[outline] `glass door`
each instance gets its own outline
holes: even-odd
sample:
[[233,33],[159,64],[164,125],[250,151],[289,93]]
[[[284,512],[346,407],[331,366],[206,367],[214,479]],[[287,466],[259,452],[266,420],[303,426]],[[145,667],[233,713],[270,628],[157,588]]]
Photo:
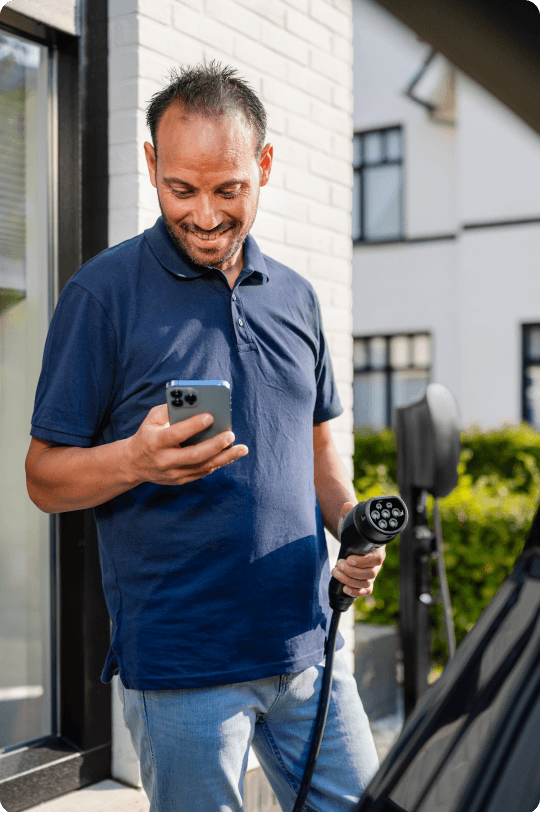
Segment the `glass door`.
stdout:
[[0,749],[51,734],[54,728],[52,717],[51,600],[51,547],[50,520],[31,503],[26,492],[24,461],[29,442],[29,427],[51,304],[50,296],[52,231],[50,227],[53,207],[51,203],[52,175],[52,71],[47,48],[0,30]]

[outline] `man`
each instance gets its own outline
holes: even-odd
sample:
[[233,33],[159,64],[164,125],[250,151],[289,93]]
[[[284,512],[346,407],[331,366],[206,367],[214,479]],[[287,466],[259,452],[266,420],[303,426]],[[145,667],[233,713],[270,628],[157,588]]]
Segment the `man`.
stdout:
[[[107,682],[119,671],[124,715],[140,759],[143,782],[154,811],[233,811],[242,809],[242,784],[251,742],[284,810],[291,810],[301,780],[318,703],[328,615],[328,560],[322,519],[337,537],[339,520],[355,503],[354,490],[333,443],[328,421],[341,413],[315,295],[307,280],[261,253],[249,233],[256,215],[260,188],[269,181],[274,149],[265,142],[265,112],[255,93],[229,69],[214,64],[181,71],[152,101],[147,112],[153,142],[144,144],[150,179],[156,188],[163,217],[142,235],[101,253],[77,272],[64,289],[51,324],[36,400],[27,465],[30,498],[46,513],[95,507],[104,589],[112,623],[111,646],[102,677]],[[312,811],[351,809],[377,767],[376,754],[354,680],[338,652],[328,724],[307,804]],[[225,379],[231,383],[233,433],[182,448],[178,445],[213,421],[207,414],[169,425],[163,390],[169,379]],[[362,558],[352,557],[332,571],[351,596],[368,595],[385,556],[381,549]]]

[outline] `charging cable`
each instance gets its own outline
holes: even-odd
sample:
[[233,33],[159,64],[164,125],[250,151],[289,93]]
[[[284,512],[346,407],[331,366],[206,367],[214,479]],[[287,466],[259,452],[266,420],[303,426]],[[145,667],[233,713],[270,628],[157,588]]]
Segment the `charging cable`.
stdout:
[[439,581],[439,589],[442,600],[443,606],[445,627],[448,645],[448,657],[450,661],[454,657],[456,649],[456,643],[450,594],[448,584],[445,565],[443,545],[442,528],[438,503],[435,499],[434,506],[433,520],[437,558],[437,569]]
[[[341,530],[339,559],[345,559],[353,555],[362,556],[394,539],[406,526],[408,519],[407,507],[401,498],[394,495],[372,498],[359,504],[348,512],[344,519]],[[325,647],[325,663],[321,693],[312,741],[301,784],[293,810],[295,812],[302,811],[308,794],[324,731],[329,705],[333,674],[333,665],[339,621],[342,613],[350,607],[355,598],[343,593],[344,585],[332,576],[329,587],[330,606],[333,610]]]

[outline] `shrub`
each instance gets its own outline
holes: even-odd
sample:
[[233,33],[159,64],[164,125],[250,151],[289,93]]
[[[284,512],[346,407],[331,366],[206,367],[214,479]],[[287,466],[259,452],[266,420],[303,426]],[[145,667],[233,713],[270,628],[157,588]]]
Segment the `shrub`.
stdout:
[[536,470],[540,469],[540,434],[526,423],[516,427],[505,427],[501,429],[484,432],[475,427],[462,435],[463,448],[470,451],[467,466],[467,471],[475,481],[484,476],[497,475],[502,479],[513,481],[512,491],[529,493],[534,487],[534,467],[531,467],[531,458],[536,466]]
[[[526,425],[482,433],[476,428],[462,434],[463,448],[457,486],[450,495],[439,501],[443,534],[445,558],[457,643],[461,641],[511,570],[522,548],[540,498],[540,436]],[[379,433],[359,432],[355,439],[355,487],[360,501],[379,494],[397,492],[395,477],[395,440],[390,430]],[[388,545],[386,561],[372,596],[359,599],[355,602],[357,620],[378,624],[398,624],[399,545],[395,541]],[[447,657],[447,648],[442,605],[432,607],[433,645],[432,649],[434,661],[440,665]],[[429,499],[428,510],[431,526],[433,501]],[[437,590],[437,581],[434,577],[433,592]]]

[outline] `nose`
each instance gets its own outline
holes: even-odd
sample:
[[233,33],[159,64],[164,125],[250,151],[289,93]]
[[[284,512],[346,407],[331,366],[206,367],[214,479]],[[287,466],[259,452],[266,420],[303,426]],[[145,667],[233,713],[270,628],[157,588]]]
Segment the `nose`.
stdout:
[[211,230],[220,224],[222,219],[220,213],[219,207],[215,203],[210,196],[201,194],[197,198],[193,211],[193,224],[203,230],[207,231]]

